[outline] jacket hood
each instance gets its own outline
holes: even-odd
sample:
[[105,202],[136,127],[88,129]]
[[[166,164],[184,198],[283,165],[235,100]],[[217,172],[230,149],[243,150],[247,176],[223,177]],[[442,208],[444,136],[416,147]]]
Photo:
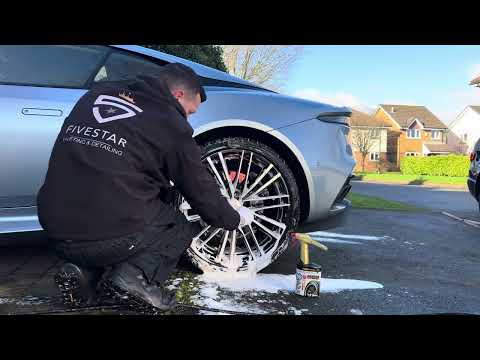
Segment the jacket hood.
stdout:
[[166,102],[173,106],[181,113],[182,117],[186,118],[186,114],[185,111],[179,102],[174,98],[165,82],[161,79],[157,77],[153,76],[145,75],[139,75],[136,80],[131,81],[128,85],[129,90],[143,93],[145,95],[154,99]]
[[178,101],[174,98],[165,82],[156,76],[146,75],[141,75],[136,78],[137,79],[120,81],[106,81],[97,83],[93,85],[92,90],[96,89],[101,90],[110,90],[123,89],[134,92],[139,93],[148,98],[166,103],[172,106],[180,113],[183,118],[187,119],[186,112]]

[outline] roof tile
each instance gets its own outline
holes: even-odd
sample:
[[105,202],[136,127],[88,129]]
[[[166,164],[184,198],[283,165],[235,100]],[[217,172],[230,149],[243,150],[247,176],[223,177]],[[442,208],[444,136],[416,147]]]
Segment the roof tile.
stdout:
[[403,105],[383,104],[378,105],[383,108],[403,129],[410,125],[413,119],[417,118],[422,123],[425,128],[444,129],[448,127],[441,121],[431,112],[424,106]]

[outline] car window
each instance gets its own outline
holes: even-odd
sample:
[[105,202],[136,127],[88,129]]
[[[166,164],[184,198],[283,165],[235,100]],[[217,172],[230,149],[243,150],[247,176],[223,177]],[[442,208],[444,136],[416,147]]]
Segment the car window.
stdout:
[[88,81],[92,75],[98,68],[109,50],[107,47],[101,46],[44,45],[2,45],[0,48],[0,83],[9,84],[38,86],[61,87],[85,88]]
[[120,81],[133,79],[142,74],[148,74],[159,70],[165,63],[156,63],[137,56],[118,52],[114,52],[109,56],[104,65],[100,69],[94,78],[94,82],[109,81]]

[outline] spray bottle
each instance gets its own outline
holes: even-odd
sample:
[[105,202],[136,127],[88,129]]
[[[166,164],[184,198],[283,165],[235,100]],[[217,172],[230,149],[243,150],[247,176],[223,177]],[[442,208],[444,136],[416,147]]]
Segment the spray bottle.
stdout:
[[295,293],[302,296],[313,297],[318,297],[320,294],[320,289],[321,273],[322,269],[321,266],[310,262],[309,255],[309,244],[317,247],[324,251],[329,250],[326,246],[314,240],[308,234],[292,233],[290,235],[294,244],[297,240],[300,244],[300,258],[296,268],[296,288]]

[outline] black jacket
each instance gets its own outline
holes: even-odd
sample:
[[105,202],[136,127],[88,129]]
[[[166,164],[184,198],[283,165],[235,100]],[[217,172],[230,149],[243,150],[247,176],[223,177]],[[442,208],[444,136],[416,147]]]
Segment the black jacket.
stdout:
[[39,221],[51,238],[79,240],[101,240],[141,231],[166,205],[161,198],[172,182],[203,220],[214,227],[232,230],[239,226],[240,217],[221,194],[217,183],[201,162],[201,151],[192,137],[193,129],[188,123],[183,108],[160,80],[147,77],[132,83],[106,83],[95,86],[81,98],[64,122],[53,148],[45,181],[39,192],[37,199]]

